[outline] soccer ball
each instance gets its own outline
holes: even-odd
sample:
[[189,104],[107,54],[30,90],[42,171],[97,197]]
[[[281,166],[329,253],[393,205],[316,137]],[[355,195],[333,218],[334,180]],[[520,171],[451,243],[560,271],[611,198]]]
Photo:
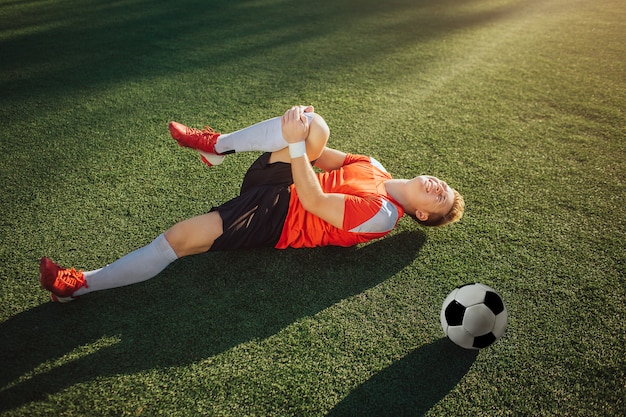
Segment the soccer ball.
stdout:
[[441,309],[440,320],[444,332],[451,341],[460,346],[467,349],[481,349],[491,345],[501,337],[506,329],[508,317],[506,308],[500,295],[492,288],[486,285],[478,283],[460,285],[452,291],[446,298]]

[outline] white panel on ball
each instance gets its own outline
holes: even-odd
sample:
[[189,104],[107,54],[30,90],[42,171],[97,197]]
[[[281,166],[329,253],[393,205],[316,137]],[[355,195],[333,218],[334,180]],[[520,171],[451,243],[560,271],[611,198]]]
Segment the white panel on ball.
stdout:
[[492,311],[484,304],[477,304],[466,309],[463,321],[463,327],[470,333],[475,336],[480,336],[490,332],[493,328],[495,321],[495,317]]
[[447,334],[451,341],[460,346],[464,348],[471,349],[474,341],[474,337],[470,334],[461,326],[449,326]]
[[481,286],[477,285],[467,285],[460,288],[456,294],[455,299],[463,305],[467,307],[480,303],[484,301],[485,290]]

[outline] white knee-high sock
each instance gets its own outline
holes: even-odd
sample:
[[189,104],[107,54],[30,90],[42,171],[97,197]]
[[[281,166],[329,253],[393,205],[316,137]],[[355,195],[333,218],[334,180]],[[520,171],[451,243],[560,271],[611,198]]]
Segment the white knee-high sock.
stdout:
[[167,266],[178,258],[176,254],[163,234],[161,234],[149,244],[126,255],[112,263],[100,269],[92,271],[84,272],[85,279],[87,283],[88,287],[83,287],[76,291],[72,296],[79,296],[91,292],[119,287],[137,283],[147,280],[155,276],[167,267]]
[[[220,153],[226,153],[252,151],[274,152],[282,149],[288,146],[282,135],[281,117],[276,117],[258,123],[240,130],[227,134],[222,134],[219,138],[215,146],[215,150]],[[311,121],[313,117],[313,113],[303,113]]]

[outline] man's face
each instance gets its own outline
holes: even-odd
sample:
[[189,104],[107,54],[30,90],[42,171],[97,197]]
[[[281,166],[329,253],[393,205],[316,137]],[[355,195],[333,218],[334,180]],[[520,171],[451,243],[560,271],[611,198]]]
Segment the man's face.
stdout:
[[[417,177],[410,181],[410,185],[412,192],[411,194],[413,198],[412,202],[418,211],[426,214],[429,218],[432,216],[442,216],[448,213],[452,209],[454,202],[454,193],[452,188],[448,186],[445,182],[435,177],[423,175]],[[422,220],[419,214],[415,215]]]

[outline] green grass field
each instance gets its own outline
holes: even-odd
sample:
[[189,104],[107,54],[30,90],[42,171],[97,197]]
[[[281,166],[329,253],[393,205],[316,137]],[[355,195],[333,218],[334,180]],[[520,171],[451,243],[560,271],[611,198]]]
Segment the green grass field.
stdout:
[[[626,292],[625,288],[626,194],[626,3],[622,0],[330,0],[302,3],[283,0],[131,0],[116,2],[97,0],[0,1],[0,414],[8,416],[197,416],[549,416],[626,416]],[[146,283],[93,294],[67,305],[52,304],[38,282],[38,259],[45,255],[64,265],[94,270],[147,243],[175,222],[201,213],[237,194],[241,177],[256,154],[231,155],[220,167],[206,169],[194,152],[178,147],[167,132],[168,120],[228,132],[280,114],[292,104],[313,104],[331,127],[330,147],[375,156],[398,178],[427,173],[442,177],[466,196],[466,215],[458,225],[429,231],[404,218],[390,237],[353,248],[215,253],[182,259]],[[456,285],[477,281],[493,286],[503,295],[510,315],[508,331],[498,343],[478,353],[457,348],[443,336],[438,319],[442,301]]]

